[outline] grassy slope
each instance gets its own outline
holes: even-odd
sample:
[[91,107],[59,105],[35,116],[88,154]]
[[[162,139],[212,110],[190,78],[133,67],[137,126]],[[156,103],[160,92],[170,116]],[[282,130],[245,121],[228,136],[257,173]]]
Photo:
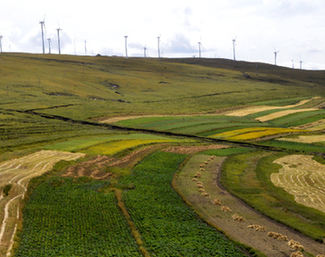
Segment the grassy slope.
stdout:
[[47,112],[83,119],[101,116],[111,116],[141,113],[172,113],[214,112],[217,108],[229,107],[260,101],[272,100],[275,94],[282,99],[305,97],[313,95],[324,95],[324,87],[307,82],[295,81],[291,85],[246,79],[241,72],[217,68],[165,62],[153,59],[106,57],[93,57],[17,54],[2,54],[0,58],[1,65],[0,70],[1,79],[0,84],[0,108],[22,109],[41,108],[59,105],[71,104],[71,106],[48,110]]

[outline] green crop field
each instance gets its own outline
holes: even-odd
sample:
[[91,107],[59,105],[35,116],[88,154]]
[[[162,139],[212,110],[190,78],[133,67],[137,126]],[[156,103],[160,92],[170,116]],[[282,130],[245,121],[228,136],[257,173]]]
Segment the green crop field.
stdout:
[[[319,242],[325,238],[325,213],[296,203],[292,195],[270,183],[271,174],[279,172],[280,166],[272,163],[278,157],[293,154],[311,154],[318,163],[324,164],[325,144],[317,141],[317,135],[324,134],[325,104],[325,72],[293,69],[258,63],[236,62],[220,59],[179,59],[131,58],[96,56],[44,55],[15,53],[2,53],[0,57],[0,176],[3,185],[0,189],[0,256],[240,256],[255,256],[263,247],[257,251],[237,238],[232,230],[226,236],[211,225],[211,220],[227,216],[214,214],[206,220],[175,191],[172,185],[173,177],[194,157],[202,153],[208,159],[217,155],[216,167],[209,167],[211,174],[203,177],[212,191],[216,182],[222,182],[222,190],[229,191],[262,214],[261,222],[272,218],[282,232],[292,227],[306,247],[304,254],[312,256],[325,252]],[[48,150],[48,156],[66,154],[61,152],[79,153],[82,158],[69,162],[59,162],[53,170],[31,180],[27,188],[23,178],[15,173],[25,168],[24,161],[31,152],[36,160],[43,150]],[[205,171],[204,163],[197,163],[198,167],[191,167],[192,176],[188,178],[194,188],[203,186],[199,180]],[[285,242],[282,246],[268,242],[265,251],[276,250],[275,257],[291,251]],[[285,141],[300,136],[313,136],[313,143]],[[29,169],[30,174],[39,174],[39,165],[47,169],[46,159]],[[234,204],[241,211],[243,202]],[[260,117],[274,115],[264,121]],[[229,213],[230,220],[237,213]],[[242,223],[244,231],[248,224]]]

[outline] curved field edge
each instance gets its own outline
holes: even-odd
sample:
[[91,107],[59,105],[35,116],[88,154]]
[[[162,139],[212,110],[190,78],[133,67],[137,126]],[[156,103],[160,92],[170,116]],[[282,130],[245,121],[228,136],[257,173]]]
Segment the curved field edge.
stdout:
[[221,233],[200,219],[191,208],[187,206],[176,192],[172,188],[171,183],[174,174],[186,158],[186,155],[176,154],[164,152],[155,152],[142,160],[134,169],[132,175],[122,178],[121,183],[127,184],[134,183],[134,190],[123,190],[123,200],[129,212],[132,219],[140,232],[147,250],[153,254],[159,256],[245,256],[234,243],[225,238]]
[[282,189],[274,186],[270,179],[270,174],[278,172],[280,165],[273,163],[273,161],[287,154],[285,153],[274,153],[257,152],[237,155],[227,158],[222,167],[221,183],[229,192],[238,197],[251,206],[263,214],[300,232],[320,242],[325,238],[325,217],[324,213],[311,208],[306,207],[295,202],[294,197]]
[[14,256],[108,256],[119,256],[125,254],[132,256],[142,256],[131,233],[130,229],[121,211],[118,207],[114,192],[100,192],[109,185],[109,181],[97,181],[85,177],[79,178],[73,178],[61,177],[60,175],[65,168],[72,163],[60,162],[54,168],[51,172],[40,177],[33,179],[29,188],[28,194],[23,211],[23,225],[18,235],[18,241],[15,247]]
[[[190,201],[185,195],[181,186],[177,180],[178,180],[178,175],[180,174],[181,170],[178,171],[178,172],[174,174],[173,180],[172,182],[172,186],[174,189],[186,204],[196,212],[198,216],[208,224],[216,229],[226,237],[234,242],[239,246],[244,249],[248,252],[250,256],[259,257],[266,257],[266,255],[259,251],[251,247],[233,239],[232,235],[227,233],[224,231],[219,227],[217,225],[210,217],[197,206]],[[185,164],[181,165],[185,167]]]

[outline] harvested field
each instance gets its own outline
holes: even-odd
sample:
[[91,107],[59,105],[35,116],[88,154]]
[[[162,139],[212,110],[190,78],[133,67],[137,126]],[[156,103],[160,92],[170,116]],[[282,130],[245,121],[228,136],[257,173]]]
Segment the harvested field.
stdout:
[[281,111],[273,113],[263,116],[256,118],[256,120],[263,122],[271,120],[285,116],[289,115],[290,114],[302,112],[313,111],[319,110],[315,108],[306,108],[304,109],[294,109]]
[[[306,251],[315,255],[325,252],[325,245],[317,242],[308,237],[266,217],[248,206],[240,200],[229,193],[219,184],[220,169],[225,157],[217,157],[211,161],[205,166],[206,170],[199,179],[204,185],[205,191],[210,196],[206,197],[197,192],[197,181],[192,181],[193,176],[203,162],[209,159],[209,155],[195,155],[190,159],[179,173],[175,175],[173,185],[187,203],[195,209],[202,218],[212,225],[221,230],[228,236],[234,240],[250,246],[260,251],[269,257],[289,257],[292,251],[285,240],[276,240],[272,237],[267,236],[269,232],[273,232],[283,235],[281,238],[297,241],[304,245]],[[232,212],[224,212],[221,206],[227,206]]]
[[276,140],[287,141],[295,142],[306,143],[310,143],[325,142],[325,135],[303,135],[293,138],[280,138]]
[[224,115],[231,116],[240,116],[240,117],[256,113],[269,110],[278,109],[284,109],[297,107],[307,103],[311,101],[313,98],[312,99],[302,100],[296,104],[292,105],[282,106],[253,106],[242,109],[237,110],[229,112],[228,112]]
[[271,180],[274,185],[282,188],[289,193],[294,196],[296,202],[303,205],[316,209],[325,213],[325,180],[324,176],[325,172],[325,165],[313,160],[313,156],[301,155],[289,155],[275,160],[274,162],[282,166],[278,173],[271,173]]
[[0,230],[0,256],[9,256],[12,247],[13,241],[18,224],[20,220],[20,213],[21,211],[19,206],[21,201],[25,195],[29,181],[34,177],[39,176],[52,169],[56,162],[63,160],[69,161],[77,159],[84,156],[85,154],[54,151],[41,151],[19,158],[0,163],[0,189],[7,185],[12,185],[7,197],[1,194],[0,201],[0,219],[2,220]]
[[112,174],[109,169],[113,167],[119,166],[126,167],[126,166],[130,168],[133,166],[146,155],[151,153],[159,148],[164,147],[161,145],[153,145],[145,147],[138,149],[127,155],[118,159],[113,157],[103,156],[99,155],[94,157],[89,160],[85,161],[69,167],[66,172],[63,176],[76,177],[88,176],[89,177],[100,180],[104,179],[108,179]]
[[209,145],[205,146],[201,145],[202,146],[170,146],[164,149],[165,152],[169,152],[183,154],[190,154],[208,150],[219,149],[228,148],[228,146],[224,145]]

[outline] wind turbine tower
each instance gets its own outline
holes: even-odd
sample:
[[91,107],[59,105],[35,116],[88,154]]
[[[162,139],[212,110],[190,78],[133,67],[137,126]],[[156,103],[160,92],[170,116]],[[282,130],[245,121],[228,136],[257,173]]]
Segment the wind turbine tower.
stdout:
[[234,39],[232,40],[233,44],[233,60],[236,61],[236,53],[235,49],[236,43],[236,39]]
[[148,48],[144,47],[144,58],[148,57],[147,56],[147,49]]
[[160,36],[157,37],[158,45],[158,58],[160,58]]
[[0,53],[2,53],[2,40],[3,36],[1,34],[0,36]]
[[303,62],[304,61],[300,60],[300,69],[302,69],[302,66]]
[[274,53],[274,65],[277,65],[277,54],[280,52],[275,50]]
[[84,43],[85,49],[85,55],[87,55],[87,41],[85,39]]
[[44,34],[44,30],[45,22],[44,21],[40,21],[41,27],[42,42],[42,49],[44,55],[45,53],[45,49]]
[[127,59],[128,57],[128,52],[127,45],[128,47],[127,42],[128,36],[127,35],[123,37],[125,37],[125,53]]
[[201,42],[198,42],[199,56],[200,59],[201,57]]
[[292,64],[292,69],[294,69],[294,60],[293,59],[291,60]]
[[51,38],[46,39],[48,40],[49,54],[51,54]]
[[58,42],[58,50],[60,55],[61,53],[61,48],[60,35],[60,31],[62,31],[62,29],[61,28],[57,28],[57,32]]

